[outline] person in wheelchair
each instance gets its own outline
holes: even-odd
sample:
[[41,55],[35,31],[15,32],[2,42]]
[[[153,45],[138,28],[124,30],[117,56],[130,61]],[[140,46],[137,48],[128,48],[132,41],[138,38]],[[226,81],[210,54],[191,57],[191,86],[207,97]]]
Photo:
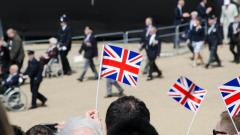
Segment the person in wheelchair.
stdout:
[[11,65],[9,70],[9,74],[7,78],[3,79],[0,87],[0,94],[4,94],[9,88],[19,87],[20,83],[19,84],[20,76],[18,70],[19,69],[17,65]]
[[58,51],[57,44],[58,42],[56,38],[50,38],[49,41],[49,47],[47,51],[40,57],[40,62],[41,60],[44,64],[48,64],[51,60],[55,59],[53,60],[58,60]]

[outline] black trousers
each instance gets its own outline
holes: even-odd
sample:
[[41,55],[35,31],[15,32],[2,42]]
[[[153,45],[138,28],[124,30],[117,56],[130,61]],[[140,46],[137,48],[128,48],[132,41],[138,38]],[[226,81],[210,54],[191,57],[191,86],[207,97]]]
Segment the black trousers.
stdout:
[[35,81],[36,80],[31,80],[30,84],[32,96],[32,106],[35,107],[37,106],[37,99],[38,99],[42,102],[44,102],[48,99],[46,97],[39,92],[39,89],[41,82]]
[[[240,44],[236,42],[231,42],[230,45],[230,50],[232,53],[234,57],[234,61],[237,62],[239,62],[240,60]],[[237,51],[234,49],[237,48]]]
[[67,56],[68,55],[68,51],[60,51],[60,55],[62,64],[63,73],[66,74],[67,74],[72,71],[72,70],[69,63]]
[[149,67],[150,65],[149,71],[149,73],[148,77],[152,77],[153,72],[157,72],[160,77],[162,74],[161,69],[160,71],[155,62],[155,59],[150,59],[149,62]]
[[210,52],[209,60],[208,61],[208,65],[209,65],[214,62],[216,61],[218,64],[219,65],[221,65],[221,62],[219,57],[217,53],[218,45],[216,44],[210,44],[209,48]]

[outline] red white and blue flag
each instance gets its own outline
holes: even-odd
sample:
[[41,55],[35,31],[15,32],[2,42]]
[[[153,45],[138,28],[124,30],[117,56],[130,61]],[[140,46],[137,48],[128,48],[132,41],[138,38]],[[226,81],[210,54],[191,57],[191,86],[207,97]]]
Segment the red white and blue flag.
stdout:
[[224,84],[223,86],[219,87],[220,93],[221,91],[221,96],[222,96],[227,108],[229,112],[229,113],[232,117],[238,115],[240,111],[240,77],[236,78]]
[[104,46],[103,57],[102,61],[101,76],[102,77],[118,81],[132,86],[136,86],[137,85],[139,70],[140,72],[140,65],[143,59],[143,56],[138,53],[125,49],[115,46],[108,44]]
[[172,88],[169,90],[168,95],[178,102],[186,108],[194,112],[197,112],[200,107],[201,104],[207,92],[207,91],[201,88],[188,79],[189,78],[184,77],[180,77],[177,81],[177,82],[173,84]]

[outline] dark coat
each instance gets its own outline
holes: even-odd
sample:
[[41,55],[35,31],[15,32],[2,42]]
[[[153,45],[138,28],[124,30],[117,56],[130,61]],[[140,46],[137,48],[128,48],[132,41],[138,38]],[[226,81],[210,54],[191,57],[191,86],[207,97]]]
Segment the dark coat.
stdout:
[[14,63],[22,63],[24,59],[25,56],[23,44],[22,40],[19,35],[16,35],[15,37],[8,42],[10,43],[11,40],[12,44],[11,45],[9,44],[10,46],[10,60]]
[[41,62],[37,61],[34,57],[34,59],[28,61],[28,66],[25,72],[24,71],[24,75],[28,75],[30,77],[30,81],[33,82],[41,82],[43,77],[42,76],[43,70],[43,66],[39,63]]
[[[230,39],[230,43],[234,43],[238,42],[239,38],[239,36],[240,32],[239,32],[235,34],[234,33],[234,29],[233,28],[234,22],[230,24],[228,30],[228,38]],[[238,25],[237,29],[240,30],[240,23],[238,23]]]
[[[157,39],[158,43],[156,44],[149,44],[149,42],[146,46],[147,54],[148,59],[151,60],[155,60],[159,55],[160,57],[161,49],[161,41],[159,37],[158,38],[158,34],[155,38],[156,41]],[[150,36],[149,38],[151,38]]]
[[59,29],[58,34],[58,40],[60,44],[60,48],[61,47],[65,46],[67,49],[66,51],[70,51],[72,46],[72,31],[70,27],[68,25],[64,31],[62,28]]
[[13,76],[9,79],[8,80],[9,76],[3,81],[3,86],[6,88],[15,87],[19,86],[19,78],[20,78],[19,74],[17,74]]
[[197,13],[198,11],[198,15],[201,19],[205,19],[206,20],[208,18],[208,14],[206,12],[207,8],[205,5],[205,7],[200,4],[199,4],[196,9]]
[[[140,42],[142,45],[140,49],[141,50],[146,49],[145,46],[146,48],[146,44],[148,44],[149,40],[150,32],[147,36],[148,28],[149,27],[146,27],[143,32],[141,38]],[[154,26],[153,25],[153,27],[154,27]]]
[[[217,46],[223,43],[223,36],[224,38],[223,34],[223,30],[221,26],[217,23],[214,25],[214,29],[209,33],[208,32],[207,38],[207,42],[208,40],[209,45]],[[210,25],[209,28],[211,27]]]
[[9,49],[7,47],[3,46],[1,47],[0,48],[0,64],[3,65],[9,65],[10,63],[9,64],[10,58]]
[[201,28],[197,30],[196,27],[193,27],[191,31],[190,29],[189,38],[190,40],[194,42],[204,41],[205,36],[205,32],[203,27],[201,27]]
[[[84,58],[89,59],[91,59],[98,56],[98,51],[97,42],[94,35],[92,33],[91,36],[90,36],[88,41],[84,41],[82,44],[81,48],[80,48],[79,52],[81,55],[84,50]],[[84,42],[86,42],[90,43],[90,46],[89,46]],[[86,35],[85,40],[87,37]]]
[[181,13],[181,11],[178,6],[177,6],[175,10],[175,22],[174,23],[175,25],[179,25],[183,23],[184,19],[183,14],[183,8]]

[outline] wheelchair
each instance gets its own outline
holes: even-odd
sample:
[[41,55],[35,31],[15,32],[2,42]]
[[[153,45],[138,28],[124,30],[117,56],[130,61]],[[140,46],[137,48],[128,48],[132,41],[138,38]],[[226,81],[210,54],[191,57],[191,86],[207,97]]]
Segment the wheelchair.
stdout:
[[51,60],[45,65],[43,73],[43,76],[50,78],[51,77],[58,77],[62,75],[63,75],[62,67],[60,62],[58,57],[58,59],[56,58],[51,58],[53,59],[49,59]]
[[[26,110],[27,108],[27,106],[28,102],[27,97],[25,93],[21,91],[20,87],[16,86],[12,87],[11,87],[6,90],[5,91],[3,94],[0,94],[0,100],[4,106],[5,106],[7,110],[15,112],[20,111]],[[22,81],[19,82],[22,83]]]

